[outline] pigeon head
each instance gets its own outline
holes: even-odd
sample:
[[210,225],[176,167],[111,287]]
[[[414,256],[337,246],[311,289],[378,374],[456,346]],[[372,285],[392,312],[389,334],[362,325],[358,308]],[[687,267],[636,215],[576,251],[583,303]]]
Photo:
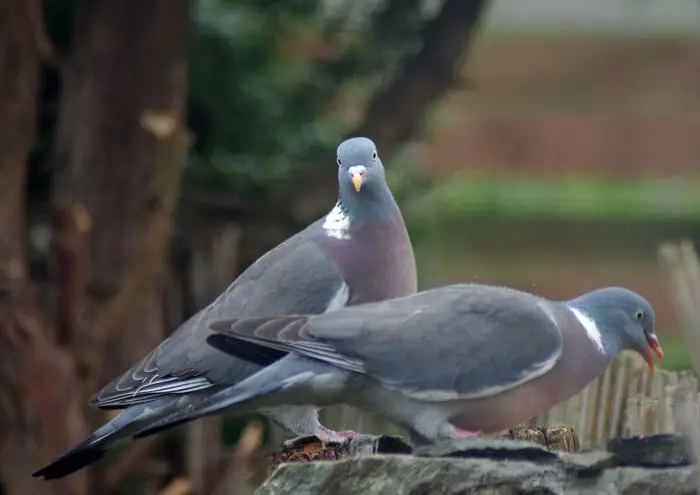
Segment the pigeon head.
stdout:
[[377,212],[393,206],[395,202],[387,185],[384,168],[373,141],[364,137],[355,137],[342,142],[337,149],[338,176],[341,200],[354,216],[363,216],[373,210]]
[[611,287],[592,291],[571,302],[573,307],[579,308],[591,318],[604,339],[613,340],[619,342],[619,348],[634,350],[642,356],[653,371],[654,365],[652,352],[658,357],[659,363],[663,362],[664,355],[655,332],[655,314],[651,305],[643,296],[624,288]]

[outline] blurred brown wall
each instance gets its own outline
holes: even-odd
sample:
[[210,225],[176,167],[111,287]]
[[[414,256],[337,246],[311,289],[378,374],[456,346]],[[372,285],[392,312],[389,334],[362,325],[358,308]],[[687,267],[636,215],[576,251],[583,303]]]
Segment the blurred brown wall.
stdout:
[[637,39],[578,37],[509,37],[483,36],[474,44],[463,76],[469,89],[456,90],[439,110],[427,142],[425,162],[440,175],[460,169],[483,169],[507,173],[555,172],[590,173],[614,177],[694,175],[700,164],[700,41],[691,39]]

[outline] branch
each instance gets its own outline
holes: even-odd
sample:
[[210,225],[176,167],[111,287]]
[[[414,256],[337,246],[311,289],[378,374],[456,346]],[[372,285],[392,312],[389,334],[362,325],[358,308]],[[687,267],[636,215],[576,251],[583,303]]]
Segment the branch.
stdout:
[[[446,0],[439,14],[426,25],[423,35],[421,49],[389,83],[377,91],[371,99],[363,121],[349,136],[367,136],[375,141],[384,160],[388,161],[402,143],[414,134],[435,102],[457,83],[463,83],[456,73],[463,65],[464,57],[488,3],[486,0]],[[314,173],[306,173],[302,179],[305,190],[313,191],[312,195],[302,198],[294,209],[300,217],[311,217],[317,215],[322,206],[334,201],[336,193],[336,179],[335,170],[324,162],[314,168]]]
[[425,118],[433,103],[453,87],[454,82],[459,82],[457,73],[462,66],[465,54],[487,4],[486,0],[471,1],[455,0],[446,0],[441,11],[425,28],[421,50],[406,66],[404,70],[387,85],[372,97],[363,123],[350,134],[370,136],[375,141],[383,156],[390,157],[405,140],[410,138]]

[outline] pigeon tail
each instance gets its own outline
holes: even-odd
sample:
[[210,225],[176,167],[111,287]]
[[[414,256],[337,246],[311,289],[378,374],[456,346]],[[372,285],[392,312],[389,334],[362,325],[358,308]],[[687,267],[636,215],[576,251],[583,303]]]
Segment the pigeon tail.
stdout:
[[42,477],[48,480],[61,478],[70,474],[99,460],[102,456],[119,445],[131,441],[138,432],[161,415],[171,412],[169,406],[173,405],[172,400],[165,399],[135,406],[126,410],[98,429],[94,433],[49,464],[43,467],[32,474],[33,477]]
[[[123,430],[133,418],[131,411],[126,411],[109,422],[52,462],[33,473],[32,477],[42,477],[47,480],[62,478],[74,472],[95,462],[118,444],[126,441],[130,438],[129,434],[124,434]],[[128,420],[122,416],[129,416]]]
[[49,464],[31,474],[34,477],[42,477],[46,480],[51,480],[64,477],[97,461],[109,450],[109,446],[99,440],[95,435],[91,436]]

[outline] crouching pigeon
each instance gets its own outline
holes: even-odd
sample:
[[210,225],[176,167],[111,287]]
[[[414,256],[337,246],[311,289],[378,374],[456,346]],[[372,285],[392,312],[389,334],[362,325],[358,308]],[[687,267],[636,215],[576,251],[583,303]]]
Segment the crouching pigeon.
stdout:
[[[400,211],[386,182],[383,166],[374,143],[366,138],[353,138],[341,143],[337,150],[339,198],[331,212],[261,257],[233,282],[231,286],[211,304],[183,324],[167,339],[141,361],[94,396],[90,404],[102,409],[126,409],[81,443],[32,475],[49,479],[60,478],[94,462],[118,443],[152,434],[198,417],[199,403],[212,404],[211,395],[229,388],[285,354],[250,345],[248,358],[253,363],[227,355],[206,344],[209,323],[224,318],[263,317],[284,314],[319,314],[352,305],[415,294],[417,287],[416,267],[411,243]],[[271,408],[258,411],[274,420],[296,435],[314,435],[326,442],[343,442],[351,432],[334,432],[319,424],[317,408],[303,405],[296,407]],[[251,411],[243,406],[240,412]]]
[[212,396],[208,413],[246,403],[260,407],[287,405],[347,403],[381,415],[407,429],[416,444],[501,431],[514,426],[571,397],[600,375],[623,348],[639,352],[653,370],[652,351],[661,361],[664,357],[654,330],[655,315],[651,306],[641,295],[623,288],[602,288],[568,301],[558,302],[508,288],[468,284],[437,288],[406,297],[348,308],[317,316],[300,315],[255,319],[230,319],[213,323],[208,343],[237,356],[239,343],[291,353],[287,356],[235,386]]

